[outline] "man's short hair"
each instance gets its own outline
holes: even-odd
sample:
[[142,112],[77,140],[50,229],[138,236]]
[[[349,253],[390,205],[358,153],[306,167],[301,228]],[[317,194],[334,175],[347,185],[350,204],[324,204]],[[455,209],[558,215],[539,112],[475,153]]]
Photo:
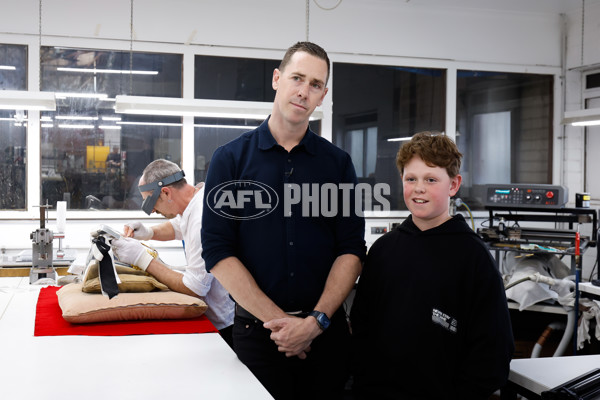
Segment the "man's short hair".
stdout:
[[326,86],[330,73],[330,61],[326,51],[318,45],[307,41],[303,42],[298,42],[289,48],[287,50],[278,68],[281,71],[283,71],[295,53],[301,51],[317,57],[325,61],[327,65],[327,75],[325,83]]
[[459,151],[454,141],[444,134],[427,131],[414,134],[410,141],[404,143],[400,148],[397,154],[396,161],[397,168],[402,176],[406,164],[416,155],[421,158],[429,167],[440,167],[446,169],[449,177],[454,178],[459,174],[462,155]]
[[[148,164],[142,173],[141,182],[147,184],[158,181],[175,174],[182,169],[176,164],[166,159],[157,159]],[[184,178],[165,186],[170,186],[179,189],[187,183],[186,179]]]

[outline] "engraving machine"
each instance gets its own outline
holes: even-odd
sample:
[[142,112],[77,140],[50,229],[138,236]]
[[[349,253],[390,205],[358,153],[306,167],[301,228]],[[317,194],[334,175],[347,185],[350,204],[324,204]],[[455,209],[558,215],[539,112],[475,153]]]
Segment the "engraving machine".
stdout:
[[[486,197],[483,202],[489,213],[489,222],[488,227],[478,229],[478,233],[489,245],[492,249],[506,251],[514,251],[528,253],[555,253],[560,256],[568,255],[574,257],[577,243],[581,245],[580,249],[582,253],[589,247],[595,247],[597,242],[597,234],[598,220],[596,210],[589,208],[569,208],[565,207],[568,200],[568,189],[562,186],[539,184],[491,184],[486,186]],[[522,221],[561,223],[567,223],[569,229],[521,227],[518,223]],[[592,223],[592,237],[577,234],[579,230],[574,224]],[[577,263],[572,263],[572,272],[576,272]],[[514,222],[514,226],[506,226],[509,222]],[[498,224],[494,227],[494,220],[499,220]],[[579,262],[579,258],[571,260]],[[508,213],[498,213],[503,211]]]
[[44,205],[40,205],[40,228],[31,233],[30,237],[32,241],[32,266],[30,272],[30,284],[34,284],[41,279],[47,278],[56,281],[56,272],[53,266],[53,232],[45,227],[46,223],[46,210],[51,207],[48,204]]

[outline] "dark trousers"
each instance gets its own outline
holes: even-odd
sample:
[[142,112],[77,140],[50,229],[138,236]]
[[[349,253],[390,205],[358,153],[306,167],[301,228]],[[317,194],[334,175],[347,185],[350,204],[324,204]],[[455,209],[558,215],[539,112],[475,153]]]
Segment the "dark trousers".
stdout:
[[227,327],[220,330],[219,329],[219,333],[226,343],[233,349],[233,340],[232,335],[233,329],[233,325],[231,325]]
[[326,331],[313,340],[306,359],[302,360],[297,357],[286,357],[284,353],[279,352],[276,345],[270,338],[271,331],[262,327],[261,321],[243,318],[236,315],[234,322],[233,337],[234,349],[238,357],[251,371],[276,400],[299,399],[341,399],[344,392],[344,387],[349,376],[350,335],[348,326],[343,311],[338,311],[331,320],[331,325]]

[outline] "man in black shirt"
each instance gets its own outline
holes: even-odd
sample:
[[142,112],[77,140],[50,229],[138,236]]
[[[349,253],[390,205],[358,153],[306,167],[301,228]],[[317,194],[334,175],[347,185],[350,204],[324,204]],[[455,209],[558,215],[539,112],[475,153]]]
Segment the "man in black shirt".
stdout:
[[276,91],[272,114],[260,127],[217,149],[212,158],[206,182],[206,193],[202,229],[203,256],[208,270],[215,275],[236,301],[233,337],[235,352],[276,399],[341,398],[348,375],[349,329],[341,305],[351,290],[361,270],[361,261],[365,254],[364,219],[359,215],[342,216],[305,215],[301,202],[290,204],[291,187],[305,189],[320,188],[324,185],[356,185],[357,178],[349,155],[309,130],[309,117],[326,96],[330,62],[325,51],[314,43],[300,42],[290,48],[273,74],[272,86]]

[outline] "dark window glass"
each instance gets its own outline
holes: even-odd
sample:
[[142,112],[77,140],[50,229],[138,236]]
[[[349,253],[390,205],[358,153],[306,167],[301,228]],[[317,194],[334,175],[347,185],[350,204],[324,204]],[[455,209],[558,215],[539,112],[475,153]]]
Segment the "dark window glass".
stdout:
[[273,102],[275,93],[271,84],[274,69],[280,65],[278,60],[269,60],[231,57],[199,56],[195,57],[195,98],[204,99],[231,100]]
[[599,88],[600,86],[600,73],[596,73],[594,74],[590,74],[586,76],[586,89]]
[[[270,102],[274,100],[275,91],[272,87],[272,78],[274,69],[279,67],[279,60],[272,60],[230,57],[202,56],[195,57],[195,98],[217,100]],[[195,182],[204,181],[213,152],[220,146],[238,137],[243,133],[259,126],[264,121],[260,119],[246,119],[236,117],[236,110],[231,109],[231,117],[215,118],[195,118]],[[317,134],[321,134],[321,120],[310,121],[310,128]]]
[[70,209],[139,209],[142,199],[136,186],[142,171],[148,163],[157,158],[166,158],[181,165],[181,137],[182,125],[180,117],[169,117],[116,114],[114,110],[115,96],[120,94],[140,96],[182,97],[182,56],[174,54],[144,53],[134,53],[103,50],[89,50],[42,47],[42,86],[44,91],[57,92],[57,112],[43,112],[41,123],[41,161],[42,201],[54,205],[56,201],[66,200]]
[[[182,55],[176,54],[124,52],[122,51],[75,49],[55,47],[42,47],[41,55],[42,69],[42,83],[44,91],[96,94],[103,94],[112,99],[117,95],[154,96],[169,97],[182,97]],[[113,104],[108,101],[105,106],[112,108]]]
[[402,141],[421,131],[443,131],[445,122],[445,70],[338,63],[333,64],[333,142],[351,155],[359,181],[371,184],[386,183],[392,188],[389,199],[392,210],[405,210],[400,179],[395,162],[395,158]]
[[463,183],[458,194],[472,209],[482,209],[483,188],[485,184],[505,183],[527,183],[548,184],[552,182],[552,141],[553,77],[549,75],[542,75],[494,72],[470,71],[458,71],[457,92],[457,144],[463,155],[463,163],[461,169]]
[[27,46],[21,45],[0,44],[0,90],[27,90]]
[[245,132],[257,127],[264,121],[260,120],[230,118],[195,118],[194,132],[195,156],[195,182],[201,182],[205,180],[206,176],[213,153],[218,147],[235,139]]
[[[26,209],[26,176],[27,142],[26,138],[28,121],[28,112],[23,110],[0,110],[0,194],[0,209]],[[0,90],[27,90],[27,46],[19,45],[0,44]]]
[[[207,171],[214,152],[218,147],[235,139],[242,134],[259,126],[264,121],[261,119],[243,119],[233,117],[229,118],[195,118],[194,132],[195,154],[195,182],[200,182],[205,180]],[[320,135],[321,129],[321,120],[314,120],[309,123],[311,130]]]
[[[195,182],[200,182],[205,180],[212,155],[218,147],[235,139],[242,134],[259,126],[264,121],[261,119],[243,119],[232,117],[230,118],[195,118],[194,132],[195,154]],[[321,128],[321,120],[310,121],[310,127],[315,133],[320,134]]]

